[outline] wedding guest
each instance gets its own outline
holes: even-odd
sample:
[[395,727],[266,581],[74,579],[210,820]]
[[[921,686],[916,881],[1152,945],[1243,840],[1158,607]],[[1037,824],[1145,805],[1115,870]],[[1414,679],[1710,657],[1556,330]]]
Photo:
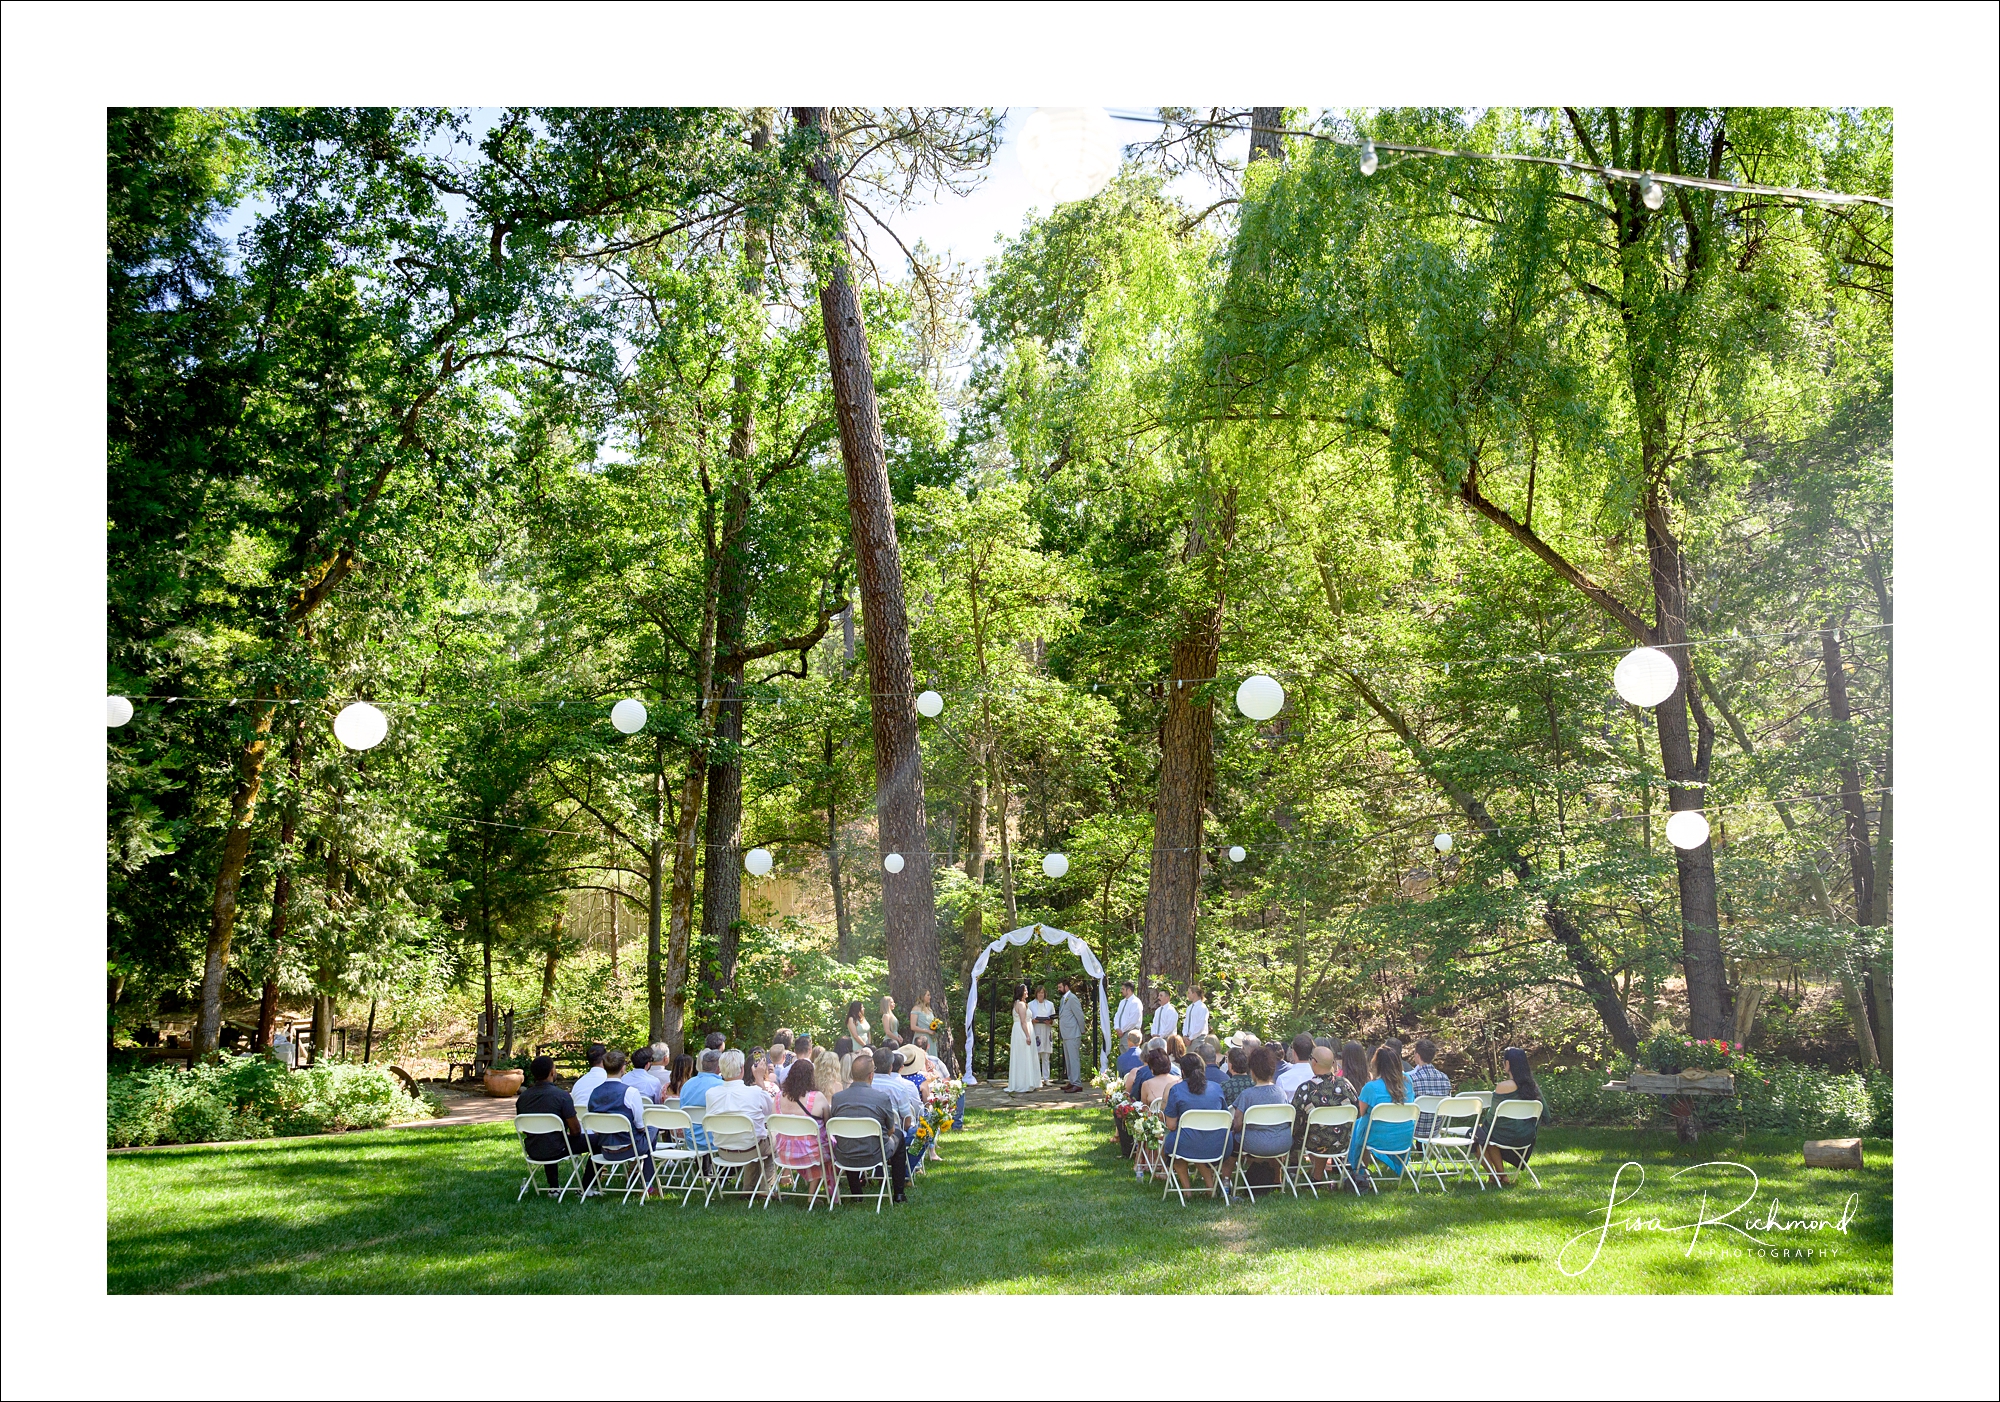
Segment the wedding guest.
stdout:
[[602,1066],[606,1078],[589,1093],[587,1108],[594,1113],[620,1115],[631,1125],[631,1133],[591,1133],[587,1136],[594,1154],[608,1162],[628,1162],[637,1156],[648,1195],[658,1195],[659,1190],[654,1181],[654,1164],[651,1156],[652,1138],[643,1121],[644,1100],[638,1088],[625,1082],[626,1055],[616,1048],[605,1051]]
[[706,1035],[704,1042],[704,1050],[715,1050],[719,1055],[726,1047],[726,1037],[721,1031],[713,1031]]
[[[1419,1037],[1411,1048],[1415,1063],[1408,1075],[1411,1100],[1424,1096],[1449,1097],[1453,1092],[1452,1081],[1434,1066],[1436,1051],[1434,1042],[1426,1037]],[[1432,1132],[1435,1124],[1435,1114],[1425,1113],[1419,1116],[1416,1133],[1419,1139],[1427,1138]]]
[[1340,1050],[1341,1072],[1357,1090],[1371,1078],[1365,1049],[1359,1041],[1349,1039],[1342,1043]]
[[1135,1082],[1132,1095],[1145,1107],[1160,1103],[1170,1091],[1173,1084],[1182,1079],[1163,1047],[1152,1047],[1146,1053],[1145,1079]]
[[817,1087],[815,1069],[811,1061],[799,1058],[788,1069],[773,1113],[809,1118],[820,1123],[820,1133],[811,1136],[776,1133],[770,1138],[774,1163],[782,1168],[800,1170],[810,1184],[818,1184],[830,1166],[830,1153],[824,1133],[824,1123],[830,1112],[830,1097]]
[[874,1069],[873,1085],[891,1098],[901,1119],[905,1150],[910,1151],[907,1164],[913,1172],[921,1162],[923,1151],[914,1138],[915,1125],[922,1118],[922,1103],[920,1094],[907,1078],[899,1074],[898,1059],[899,1053],[887,1047],[877,1047],[872,1054]]
[[1136,1027],[1122,1033],[1123,1049],[1118,1056],[1116,1064],[1116,1074],[1122,1079],[1143,1062],[1143,1054],[1140,1047],[1142,1036]]
[[1227,1055],[1228,1071],[1223,1081],[1224,1101],[1225,1108],[1233,1108],[1236,1098],[1255,1083],[1249,1069],[1250,1050],[1241,1042],[1231,1046]]
[[658,1103],[662,1097],[662,1082],[650,1071],[653,1055],[650,1047],[642,1046],[631,1052],[630,1063],[622,1079],[639,1090],[643,1099],[650,1103]]
[[1156,1073],[1152,1068],[1152,1053],[1156,1051],[1165,1054],[1165,1042],[1163,1038],[1151,1038],[1145,1045],[1139,1066],[1125,1078],[1127,1093],[1136,1099],[1139,1094],[1139,1088]]
[[608,1049],[604,1043],[592,1043],[586,1050],[587,1069],[569,1089],[576,1110],[580,1112],[587,1108],[590,1094],[607,1079],[603,1064]]
[[[680,1094],[680,1109],[691,1110],[699,1107],[705,1109],[707,1098],[712,1089],[722,1084],[722,1077],[718,1074],[723,1053],[714,1049],[705,1048],[699,1059],[699,1072],[682,1086]],[[690,1131],[690,1146],[705,1152],[710,1148],[701,1126],[697,1124]]]
[[1346,1151],[1350,1134],[1348,1127],[1316,1126],[1308,1132],[1307,1122],[1313,1109],[1356,1103],[1359,1092],[1341,1072],[1333,1048],[1316,1044],[1311,1063],[1314,1075],[1294,1092],[1291,1103],[1295,1107],[1292,1163],[1297,1164],[1303,1151],[1326,1158]]
[[1204,998],[1204,990],[1200,984],[1191,985],[1189,993],[1190,1000],[1186,1012],[1183,1030],[1190,1041],[1205,1036],[1209,1030],[1208,1011]]
[[[1374,1076],[1363,1085],[1359,1098],[1363,1111],[1364,1121],[1370,1119],[1371,1108],[1384,1104],[1409,1104],[1408,1090],[1400,1059],[1389,1046],[1378,1047],[1373,1060]],[[1412,1123],[1371,1125],[1365,1137],[1368,1151],[1401,1154],[1411,1146],[1414,1127]],[[1350,1168],[1359,1171],[1363,1168],[1362,1149],[1364,1136],[1357,1131],[1349,1153]],[[1402,1166],[1398,1159],[1378,1159],[1400,1177]]]
[[[882,1152],[889,1164],[893,1200],[898,1203],[906,1202],[905,1187],[908,1177],[908,1165],[900,1118],[889,1095],[873,1085],[874,1071],[872,1056],[856,1056],[852,1063],[853,1083],[831,1096],[831,1117],[851,1116],[876,1120],[882,1131]],[[850,1170],[868,1167],[877,1160],[866,1144],[845,1141],[834,1144],[834,1166],[849,1169],[848,1190],[858,1196],[862,1190],[860,1179]]]
[[[772,1093],[754,1079],[754,1069],[747,1069],[743,1051],[732,1049],[722,1053],[719,1059],[719,1083],[708,1090],[705,1097],[705,1110],[710,1122],[718,1114],[735,1113],[747,1116],[754,1127],[751,1133],[717,1133],[704,1124],[705,1136],[714,1148],[738,1151],[767,1148],[768,1136],[766,1122],[774,1104]],[[746,1171],[746,1186],[754,1186],[758,1174]]]
[[850,1083],[852,1062],[857,1045],[852,1038],[844,1036],[836,1039],[833,1050],[839,1059],[841,1074],[841,1083],[843,1087]]
[[814,1067],[815,1083],[820,1090],[829,1096],[844,1088],[847,1083],[841,1057],[828,1048],[816,1048],[811,1061]]
[[1178,1066],[1180,1059],[1190,1053],[1187,1042],[1179,1033],[1166,1037],[1166,1049],[1173,1063]]
[[[1476,1134],[1475,1141],[1499,1185],[1505,1187],[1511,1182],[1502,1171],[1526,1163],[1531,1159],[1540,1120],[1490,1119]],[[1507,1100],[1541,1101],[1543,1097],[1525,1051],[1517,1047],[1507,1047],[1503,1052],[1508,1075],[1494,1087],[1494,1107]]]
[[[568,1092],[554,1083],[554,1058],[544,1055],[533,1058],[529,1068],[529,1082],[517,1095],[516,1115],[535,1114],[553,1115],[564,1122],[565,1133],[531,1134],[524,1136],[524,1145],[533,1157],[546,1160],[566,1152],[583,1155],[582,1180],[586,1193],[595,1184],[594,1166],[589,1158],[589,1143],[579,1127],[575,1104]],[[547,1185],[552,1189],[561,1188],[555,1163],[544,1163]]]
[[695,1058],[683,1052],[672,1059],[669,1078],[665,1091],[666,1098],[678,1101],[683,1087],[696,1073],[696,1065]]
[[[1188,1055],[1182,1060],[1180,1077],[1168,1078],[1163,1074],[1157,1078],[1163,1084],[1171,1083],[1163,1106],[1166,1134],[1162,1149],[1163,1158],[1178,1153],[1195,1158],[1212,1159],[1227,1148],[1228,1132],[1223,1130],[1182,1132],[1179,1127],[1181,1114],[1194,1109],[1224,1109],[1220,1087],[1208,1080],[1205,1065],[1198,1056]],[[1193,1186],[1187,1175],[1187,1165],[1175,1162],[1174,1172],[1184,1190]],[[1212,1191],[1220,1191],[1213,1166],[1201,1163],[1200,1167]]]
[[1120,983],[1121,999],[1113,1020],[1113,1032],[1122,1037],[1129,1033],[1139,1032],[1144,1022],[1143,1008],[1130,981]]
[[[1276,1055],[1271,1045],[1261,1045],[1247,1057],[1252,1084],[1237,1095],[1233,1103],[1232,1156],[1246,1149],[1253,1154],[1276,1156],[1287,1152],[1293,1140],[1292,1126],[1287,1125],[1260,1126],[1245,1130],[1245,1111],[1259,1105],[1286,1105],[1290,1102],[1275,1082],[1278,1071]],[[1275,1174],[1275,1164],[1255,1165],[1258,1175]],[[1255,1187],[1270,1185],[1253,1183],[1252,1199]]]
[[1300,1032],[1291,1039],[1288,1062],[1277,1073],[1274,1084],[1288,1103],[1299,1087],[1313,1077],[1311,1062],[1315,1044],[1310,1033]]

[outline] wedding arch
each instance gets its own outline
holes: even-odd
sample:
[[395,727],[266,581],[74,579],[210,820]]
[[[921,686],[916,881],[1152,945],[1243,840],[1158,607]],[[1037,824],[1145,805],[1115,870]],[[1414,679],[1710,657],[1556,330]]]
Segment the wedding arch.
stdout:
[[1064,945],[1078,959],[1087,975],[1096,981],[1098,1022],[1102,1033],[1099,1049],[1099,1070],[1106,1065],[1105,1049],[1110,1045],[1111,1035],[1104,970],[1100,961],[1082,937],[1056,928],[1037,923],[1007,932],[994,940],[981,952],[972,968],[965,1017],[965,1081],[974,1083],[971,1052],[975,1018],[978,1005],[979,981],[993,956],[1009,948],[1021,946],[1038,937],[1049,946]]

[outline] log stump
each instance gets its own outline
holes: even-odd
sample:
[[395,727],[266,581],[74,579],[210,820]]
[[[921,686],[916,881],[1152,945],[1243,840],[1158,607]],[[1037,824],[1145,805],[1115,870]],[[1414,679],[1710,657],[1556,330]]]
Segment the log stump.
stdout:
[[1861,1139],[1857,1138],[1806,1140],[1803,1147],[1804,1164],[1809,1167],[1858,1170],[1864,1167]]

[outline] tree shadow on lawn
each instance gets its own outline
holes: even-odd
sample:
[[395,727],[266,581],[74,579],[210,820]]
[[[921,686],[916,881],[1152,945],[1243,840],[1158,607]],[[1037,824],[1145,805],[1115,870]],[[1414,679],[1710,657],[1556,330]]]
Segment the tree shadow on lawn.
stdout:
[[[1025,1108],[988,1112],[943,1143],[949,1161],[918,1180],[907,1207],[806,1213],[796,1202],[749,1210],[739,1200],[713,1206],[513,1199],[525,1170],[510,1126],[388,1131],[230,1148],[191,1146],[113,1160],[108,1283],[113,1292],[565,1292],[639,1288],[664,1292],[879,1291],[887,1274],[906,1290],[1071,1291],[1730,1289],[1729,1276],[1680,1270],[1651,1250],[1641,1271],[1570,1282],[1549,1264],[1566,1239],[1597,1224],[1619,1161],[1644,1161],[1650,1180],[1692,1161],[1663,1151],[1554,1135],[1537,1163],[1548,1189],[1426,1191],[1220,1205],[1203,1199],[1184,1206],[1133,1180],[1100,1115]],[[1876,1227],[1887,1274],[1888,1174],[1872,1170],[1855,1228]],[[1792,1275],[1736,1288],[1873,1289],[1865,1270],[1823,1280]],[[1769,1175],[1789,1205],[1810,1206],[1830,1196],[1802,1170]],[[914,1242],[926,1242],[936,1270],[913,1280],[902,1268]]]

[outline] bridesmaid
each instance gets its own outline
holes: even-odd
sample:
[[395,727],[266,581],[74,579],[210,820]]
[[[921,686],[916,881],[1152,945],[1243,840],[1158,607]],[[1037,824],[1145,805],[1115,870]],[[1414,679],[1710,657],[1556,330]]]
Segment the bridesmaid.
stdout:
[[898,1034],[898,1025],[895,1013],[895,1001],[892,996],[885,994],[880,1001],[879,1010],[879,1023],[881,1036],[884,1042]]

